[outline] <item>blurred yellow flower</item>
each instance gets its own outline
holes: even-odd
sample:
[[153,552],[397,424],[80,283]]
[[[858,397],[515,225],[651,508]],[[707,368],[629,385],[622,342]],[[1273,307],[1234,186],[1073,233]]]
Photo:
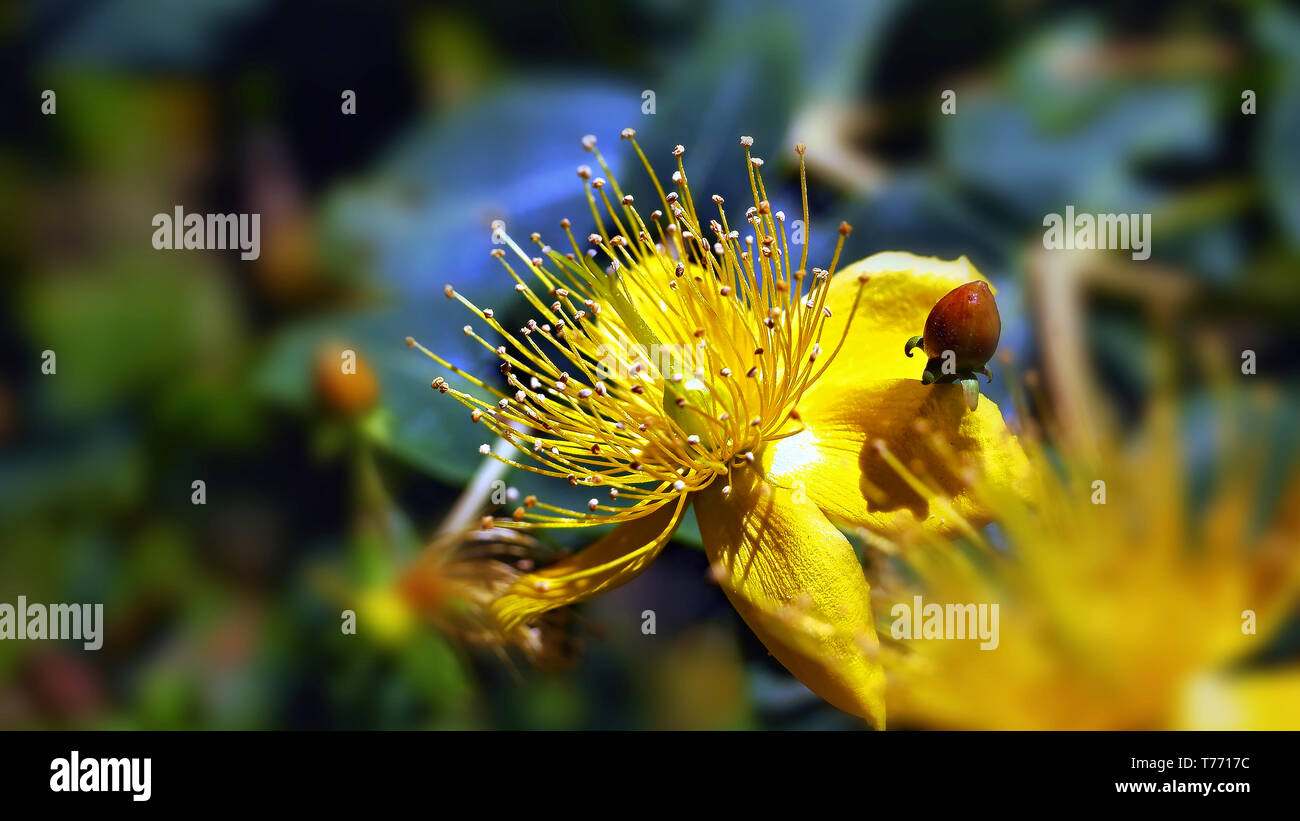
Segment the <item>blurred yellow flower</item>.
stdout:
[[[920,523],[927,533],[947,533],[988,513],[965,488],[964,468],[978,471],[989,483],[1013,487],[1023,480],[1028,463],[992,401],[968,411],[959,385],[923,386],[903,344],[921,330],[934,303],[957,286],[984,279],[965,258],[949,263],[901,253],[880,254],[836,272],[848,225],[843,223],[828,269],[807,268],[808,244],[791,253],[785,213],[771,208],[750,138],[742,138],[753,205],[744,213],[750,236],[731,228],[720,196],[711,197],[717,216],[703,220],[676,147],[675,191],[666,194],[630,129],[624,130],[657,191],[656,208],[645,215],[613,177],[592,136],[583,141],[606,176],[578,168],[596,228],[583,249],[566,221],[560,223],[572,252],[562,253],[532,234],[538,255],[530,257],[500,225],[493,231],[499,257],[521,295],[540,316],[514,334],[502,326],[492,308],[476,306],[449,285],[446,289],[504,341],[496,347],[467,324],[464,332],[496,355],[511,392],[501,392],[419,346],[429,356],[493,397],[492,402],[434,381],[522,454],[517,460],[500,456],[485,442],[479,451],[520,468],[594,490],[584,511],[529,498],[500,526],[529,528],[620,525],[578,554],[520,578],[492,605],[498,628],[507,634],[556,606],[571,604],[628,581],[655,558],[693,503],[706,550],[727,596],[775,657],[812,690],[841,709],[884,726],[884,686],[866,581],[853,549],[831,520],[889,533]],[[938,512],[891,470],[889,460],[926,458],[910,423],[918,418],[943,434],[964,469],[941,474],[952,503]],[[837,629],[795,641],[775,612],[794,601]],[[806,237],[809,223],[802,144],[797,148],[803,204],[799,233]],[[518,258],[522,273],[507,259],[506,247]]]
[[[1226,450],[1239,468],[1216,475],[1211,498],[1198,510],[1189,501],[1171,400],[1157,398],[1134,448],[1125,450],[1112,437],[1094,448],[1065,445],[1054,454],[1064,468],[1054,468],[1049,454],[1026,438],[1035,476],[1029,502],[989,486],[983,496],[995,510],[1005,545],[992,545],[977,533],[963,546],[925,537],[880,567],[877,604],[883,614],[919,595],[932,602],[998,604],[1000,613],[997,649],[982,650],[978,641],[886,639],[881,653],[887,670],[890,714],[906,726],[969,729],[1053,729],[1300,728],[1300,666],[1251,673],[1244,665],[1292,616],[1300,587],[1300,481],[1294,481],[1276,519],[1255,538],[1250,520],[1260,495],[1257,473],[1241,463],[1250,449],[1238,441]],[[930,432],[935,449],[944,450],[943,437]]]
[[443,533],[431,541],[403,574],[397,585],[404,606],[449,638],[466,645],[492,649],[504,662],[507,648],[517,648],[533,665],[544,669],[560,667],[572,660],[577,650],[577,639],[570,633],[566,612],[553,610],[529,625],[519,624],[507,631],[498,630],[491,608],[498,597],[534,566],[541,549],[529,535],[496,527],[490,530]]
[[373,586],[358,592],[355,596],[357,615],[360,621],[368,627],[370,633],[379,644],[392,647],[401,645],[410,635],[416,623],[412,609],[396,590],[387,586]]

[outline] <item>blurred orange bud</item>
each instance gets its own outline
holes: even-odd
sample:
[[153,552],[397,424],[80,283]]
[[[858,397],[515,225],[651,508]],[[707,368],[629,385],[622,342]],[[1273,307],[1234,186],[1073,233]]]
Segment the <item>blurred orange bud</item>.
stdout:
[[317,396],[324,407],[331,412],[347,416],[357,415],[369,409],[378,401],[379,385],[375,374],[369,363],[352,348],[336,343],[330,343],[322,347],[316,358],[314,368],[314,379]]

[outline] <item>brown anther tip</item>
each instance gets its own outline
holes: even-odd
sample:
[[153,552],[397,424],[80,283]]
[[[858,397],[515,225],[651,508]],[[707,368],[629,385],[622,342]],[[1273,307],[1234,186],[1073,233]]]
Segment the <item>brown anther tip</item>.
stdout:
[[864,284],[870,281],[871,275],[864,272],[859,274],[857,278],[858,282]]
[[741,145],[747,148],[753,146],[754,140],[752,136],[746,135],[742,135],[739,141]]
[[685,146],[678,144],[673,148],[672,153],[673,157],[680,158],[684,154],[685,150]]
[[571,221],[567,218],[563,218],[560,222],[560,227],[567,230],[571,225]]
[[592,172],[590,167],[586,165],[580,165],[577,169],[577,173],[579,177],[585,180],[590,179]]
[[802,142],[798,142],[795,147],[796,154],[803,155],[806,151],[806,144]]
[[531,508],[537,504],[537,497],[534,495],[529,495],[525,497],[523,504],[525,508]]
[[842,221],[839,226],[838,230],[841,235],[846,236],[850,234],[852,230],[852,226],[846,221]]
[[597,143],[597,139],[595,135],[588,134],[583,137],[581,141],[584,149],[588,151],[592,151]]
[[485,530],[491,530],[494,526],[494,517],[490,515],[484,515],[480,520],[480,529]]
[[630,139],[635,136],[636,132],[634,128],[628,127],[622,130],[620,134],[621,139]]
[[454,299],[456,295],[454,288],[449,284],[444,285],[444,295],[449,299]]
[[407,346],[413,348],[415,345],[415,341],[413,337],[407,336],[404,341]]
[[512,515],[512,519],[515,521],[521,521],[525,515],[525,511],[524,507],[520,506],[515,509]]

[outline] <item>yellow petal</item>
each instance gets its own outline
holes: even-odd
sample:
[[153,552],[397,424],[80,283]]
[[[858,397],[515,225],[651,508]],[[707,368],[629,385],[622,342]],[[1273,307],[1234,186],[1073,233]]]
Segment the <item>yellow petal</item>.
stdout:
[[[898,378],[920,379],[926,357],[916,353],[910,359],[902,352],[909,338],[922,334],[926,318],[936,302],[955,288],[972,281],[987,281],[964,256],[953,262],[901,252],[882,252],[859,261],[838,272],[831,281],[826,304],[833,314],[824,326],[822,339],[837,344],[851,315],[853,319],[840,354],[810,391],[833,390],[852,381]],[[862,273],[870,276],[853,315],[859,285],[858,278]]]
[[1300,668],[1290,667],[1282,669],[1222,676],[1205,676],[1192,681],[1180,700],[1177,719],[1179,728],[1201,730],[1300,730]]
[[494,602],[492,610],[500,629],[507,633],[538,614],[562,606],[575,603],[630,581],[650,563],[672,536],[685,509],[687,497],[684,493],[676,500],[663,505],[648,515],[622,524],[602,538],[570,557],[519,578]]
[[[762,457],[767,474],[783,485],[799,489],[829,517],[891,536],[918,525],[944,535],[961,529],[955,514],[977,528],[988,521],[991,513],[970,488],[977,484],[986,492],[1024,494],[1030,472],[1029,462],[1015,437],[1007,429],[998,405],[982,396],[975,411],[968,411],[958,384],[923,385],[917,380],[896,379],[852,384],[833,395],[824,391],[806,395],[798,406],[805,431],[769,445]],[[891,464],[890,457],[951,503],[951,510],[919,493]]]
[[744,620],[771,652],[793,675],[826,701],[883,729],[885,718],[883,670],[875,658],[878,645],[869,604],[869,586],[851,545],[811,502],[795,499],[790,491],[761,481],[755,469],[739,469],[732,471],[730,494],[723,496],[724,479],[719,478],[696,495],[696,511],[703,543],[721,586]]

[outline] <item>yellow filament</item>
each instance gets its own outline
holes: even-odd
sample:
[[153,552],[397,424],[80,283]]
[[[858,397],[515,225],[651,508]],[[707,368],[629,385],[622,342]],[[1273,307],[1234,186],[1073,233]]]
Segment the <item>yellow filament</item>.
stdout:
[[446,292],[506,341],[495,347],[470,324],[464,332],[499,359],[509,392],[491,386],[409,339],[412,346],[496,399],[494,403],[436,381],[433,386],[462,403],[487,430],[513,444],[526,458],[511,458],[485,446],[485,453],[515,468],[613,492],[609,504],[593,500],[583,512],[536,501],[502,527],[572,527],[633,520],[700,489],[735,466],[748,466],[763,443],[791,436],[790,420],[800,394],[821,375],[844,343],[843,333],[831,351],[820,348],[827,294],[849,229],[843,224],[829,269],[806,276],[808,213],[803,145],[798,148],[805,240],[797,269],[792,269],[784,216],[772,213],[751,139],[742,138],[754,205],[745,212],[751,235],[731,229],[721,197],[713,196],[719,214],[706,225],[699,215],[678,146],[674,192],[666,191],[629,128],[623,132],[648,173],[660,205],[643,214],[632,195],[625,194],[591,136],[583,141],[605,176],[578,169],[596,228],[584,250],[565,219],[560,225],[573,253],[561,253],[531,234],[540,255],[532,257],[498,224],[493,237],[524,264],[521,271],[509,262],[504,248],[492,250],[538,317],[514,334],[501,325],[492,309],[479,307],[447,285]]

